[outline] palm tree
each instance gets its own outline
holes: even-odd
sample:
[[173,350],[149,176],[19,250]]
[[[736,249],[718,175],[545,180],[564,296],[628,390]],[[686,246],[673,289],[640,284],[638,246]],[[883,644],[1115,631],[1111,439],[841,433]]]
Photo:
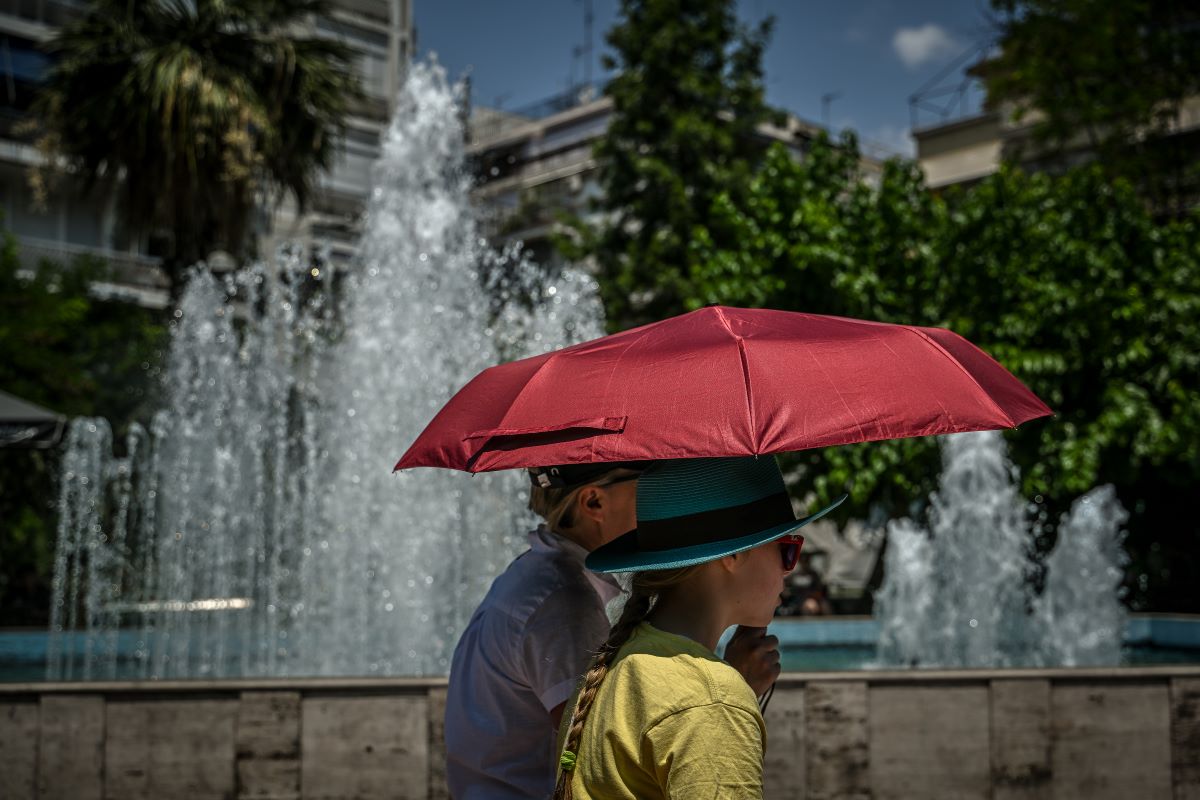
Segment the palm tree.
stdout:
[[115,191],[117,208],[129,233],[164,232],[170,236],[163,262],[176,295],[185,269],[213,249],[223,249],[240,258],[250,254],[249,226],[257,203],[278,203],[289,193],[303,211],[311,197],[316,171],[329,168],[347,114],[362,96],[351,49],[340,43],[302,33],[313,18],[326,10],[325,0],[93,0],[85,14],[61,30],[49,46],[58,58],[33,109],[46,166],[34,174],[35,187],[45,188],[49,171],[80,181],[85,191]]

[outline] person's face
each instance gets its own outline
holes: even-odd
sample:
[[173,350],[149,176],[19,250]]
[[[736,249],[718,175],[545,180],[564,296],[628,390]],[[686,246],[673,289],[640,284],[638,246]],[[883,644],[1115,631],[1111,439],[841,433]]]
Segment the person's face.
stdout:
[[636,504],[636,490],[638,481],[634,479],[624,481],[604,487],[607,501],[607,509],[601,521],[601,530],[606,542],[632,530],[637,527]]
[[578,500],[579,504],[578,513],[580,517],[588,519],[594,524],[595,540],[583,543],[589,550],[603,545],[636,527],[636,496],[637,478],[631,478],[610,484],[586,487],[580,494]]
[[784,568],[779,542],[772,541],[742,553],[742,561],[737,570],[737,623],[748,626],[763,627],[769,624],[782,600],[787,572]]

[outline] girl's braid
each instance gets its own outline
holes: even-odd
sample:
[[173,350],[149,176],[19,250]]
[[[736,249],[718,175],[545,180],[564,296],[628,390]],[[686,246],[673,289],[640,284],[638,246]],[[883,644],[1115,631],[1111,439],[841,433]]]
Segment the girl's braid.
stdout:
[[[631,636],[633,631],[648,615],[660,593],[684,582],[697,570],[696,565],[677,569],[644,571],[635,574],[630,587],[631,593],[616,624],[612,627],[609,637],[599,649],[584,677],[582,688],[577,699],[565,743],[553,800],[573,800],[572,780],[574,765],[586,719],[602,682],[606,676],[616,654]],[[571,765],[563,769],[568,758]]]
[[[641,588],[635,580],[621,615],[612,628],[609,636],[593,658],[584,678],[582,689],[579,693],[564,746],[564,753],[577,754],[584,726],[594,699],[615,655],[650,611],[656,591]],[[553,800],[573,800],[572,779],[574,769],[564,769],[560,767]]]

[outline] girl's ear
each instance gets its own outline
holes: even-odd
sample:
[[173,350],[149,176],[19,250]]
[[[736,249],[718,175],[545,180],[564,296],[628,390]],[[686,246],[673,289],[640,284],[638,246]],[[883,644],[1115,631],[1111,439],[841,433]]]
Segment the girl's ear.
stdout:
[[735,572],[744,561],[745,551],[721,557],[718,561],[721,567],[728,572]]

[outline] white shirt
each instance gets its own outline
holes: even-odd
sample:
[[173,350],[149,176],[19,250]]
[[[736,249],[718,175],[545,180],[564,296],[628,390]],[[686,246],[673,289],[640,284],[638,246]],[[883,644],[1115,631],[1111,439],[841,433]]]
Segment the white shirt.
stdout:
[[530,549],[515,559],[494,583],[467,625],[453,655],[445,716],[448,786],[454,800],[504,800],[508,798],[545,798],[553,793],[556,735],[548,712],[568,699],[596,649],[607,637],[610,627],[604,606],[622,591],[611,576],[592,573],[583,566],[586,550],[542,526],[529,534]]

